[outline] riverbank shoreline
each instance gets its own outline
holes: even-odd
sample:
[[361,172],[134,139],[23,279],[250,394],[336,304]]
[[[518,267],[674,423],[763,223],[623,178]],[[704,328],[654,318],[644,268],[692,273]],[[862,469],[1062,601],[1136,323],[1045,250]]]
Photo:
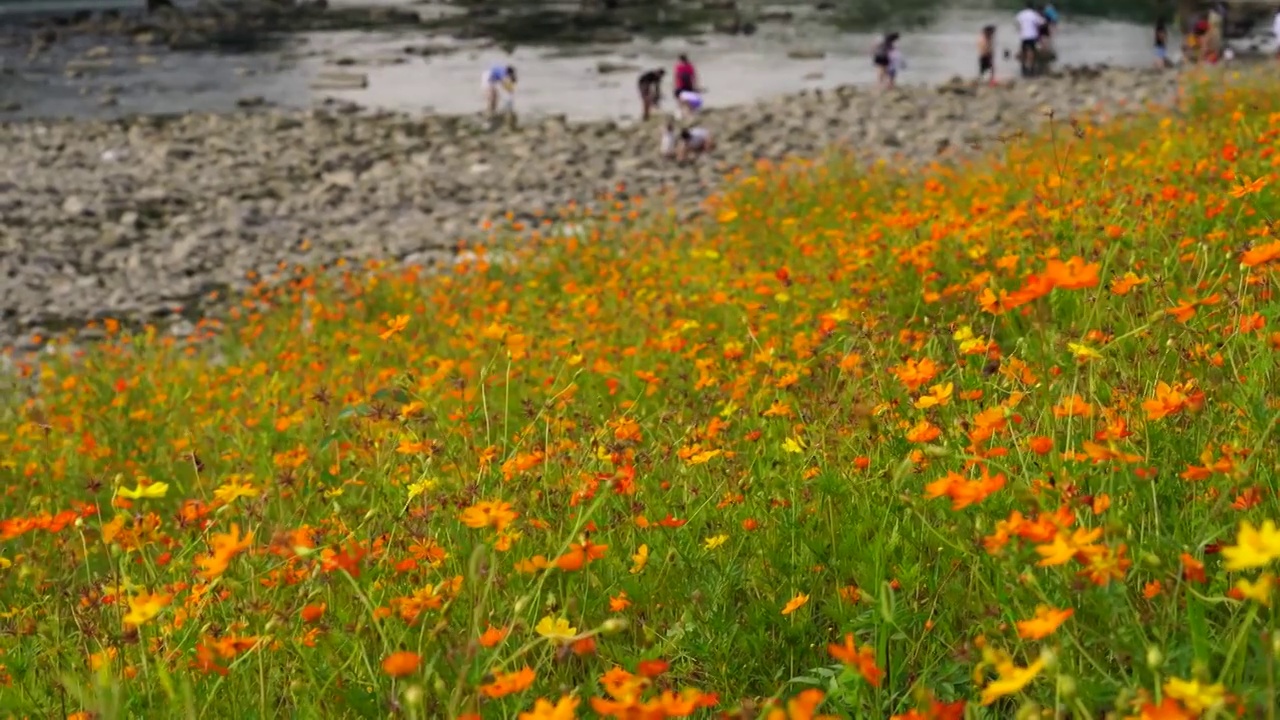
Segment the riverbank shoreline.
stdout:
[[570,205],[585,209],[600,198],[673,198],[687,220],[735,169],[763,160],[818,156],[834,145],[865,159],[919,165],[971,156],[1016,133],[1032,131],[1051,115],[1059,121],[1132,112],[1173,103],[1179,81],[1175,72],[1083,68],[993,88],[962,81],[886,92],[856,86],[795,94],[752,105],[710,111],[699,121],[717,136],[717,153],[682,166],[658,155],[660,124],[576,123],[549,117],[513,130],[488,130],[473,117],[417,117],[394,113],[265,110],[227,115],[197,114],[107,121],[29,121],[0,125],[0,139],[11,155],[0,175],[0,210],[9,221],[0,232],[0,308],[0,345],[31,352],[50,334],[104,318],[164,324],[202,316],[213,294],[233,297],[282,267],[384,260],[412,265],[448,264],[461,241],[488,237],[487,225],[519,223],[532,228]]

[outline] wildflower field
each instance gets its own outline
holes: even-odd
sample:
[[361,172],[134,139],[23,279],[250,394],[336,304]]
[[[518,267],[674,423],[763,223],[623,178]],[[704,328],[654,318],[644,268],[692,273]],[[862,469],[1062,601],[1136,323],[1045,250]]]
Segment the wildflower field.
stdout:
[[105,323],[112,338],[72,357],[20,361],[0,414],[0,714],[24,717],[784,718],[1276,717],[1280,628],[1273,599],[1280,548],[1276,417],[1280,414],[1280,248],[1274,180],[1280,157],[1280,87],[1239,85],[1191,94],[1181,112],[1094,127],[1057,120],[1042,136],[993,145],[994,157],[951,169],[862,171],[850,158],[758,169],[711,203],[706,225],[635,221],[628,205],[584,236],[542,238],[512,259],[484,253],[438,277],[403,269],[352,269],[340,279],[297,271],[241,300],[194,345]]

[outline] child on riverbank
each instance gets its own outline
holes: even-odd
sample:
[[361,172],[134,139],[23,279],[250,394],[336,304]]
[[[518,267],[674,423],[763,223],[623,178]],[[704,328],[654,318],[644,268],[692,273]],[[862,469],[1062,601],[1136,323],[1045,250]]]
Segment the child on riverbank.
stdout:
[[484,73],[482,81],[482,88],[486,95],[488,115],[492,116],[497,112],[499,98],[502,94],[504,101],[504,110],[508,112],[514,112],[514,94],[516,79],[516,71],[513,65],[495,65]]
[[983,28],[980,36],[978,49],[979,55],[979,74],[978,78],[979,82],[986,80],[993,86],[997,84],[995,70],[995,40],[996,26],[988,25]]
[[660,140],[660,155],[665,158],[669,158],[674,156],[676,151],[676,137],[675,124],[674,120],[668,119],[664,127]]
[[707,129],[700,127],[693,127],[681,131],[679,135],[679,142],[676,158],[678,162],[683,162],[694,156],[709,152],[714,149],[714,140],[711,134]]

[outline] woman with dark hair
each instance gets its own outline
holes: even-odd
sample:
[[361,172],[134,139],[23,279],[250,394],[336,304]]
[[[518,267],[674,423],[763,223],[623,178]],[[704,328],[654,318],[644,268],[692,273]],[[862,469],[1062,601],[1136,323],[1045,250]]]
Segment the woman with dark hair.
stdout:
[[661,84],[666,71],[662,69],[654,69],[644,73],[639,77],[638,84],[639,93],[642,101],[642,118],[647,121],[651,115],[651,111],[659,106],[661,95]]
[[1173,66],[1168,54],[1168,30],[1167,21],[1163,18],[1159,18],[1156,23],[1154,34],[1154,44],[1157,61],[1157,67],[1164,68],[1168,68]]
[[896,44],[900,37],[899,33],[893,32],[885,35],[881,43],[877,44],[873,54],[873,63],[879,68],[879,82],[882,87],[894,87],[897,71],[901,68],[902,62],[901,56],[897,49]]

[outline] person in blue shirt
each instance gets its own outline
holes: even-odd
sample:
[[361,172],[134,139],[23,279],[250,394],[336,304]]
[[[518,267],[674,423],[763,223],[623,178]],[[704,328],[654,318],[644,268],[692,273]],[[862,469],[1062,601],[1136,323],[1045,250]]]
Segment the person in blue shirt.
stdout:
[[482,84],[483,90],[486,94],[488,114],[492,115],[496,113],[500,91],[505,92],[509,99],[513,98],[516,80],[516,71],[513,65],[495,65],[483,73]]
[[1042,14],[1046,20],[1051,25],[1058,25],[1060,17],[1058,12],[1052,3],[1047,3],[1044,7]]

